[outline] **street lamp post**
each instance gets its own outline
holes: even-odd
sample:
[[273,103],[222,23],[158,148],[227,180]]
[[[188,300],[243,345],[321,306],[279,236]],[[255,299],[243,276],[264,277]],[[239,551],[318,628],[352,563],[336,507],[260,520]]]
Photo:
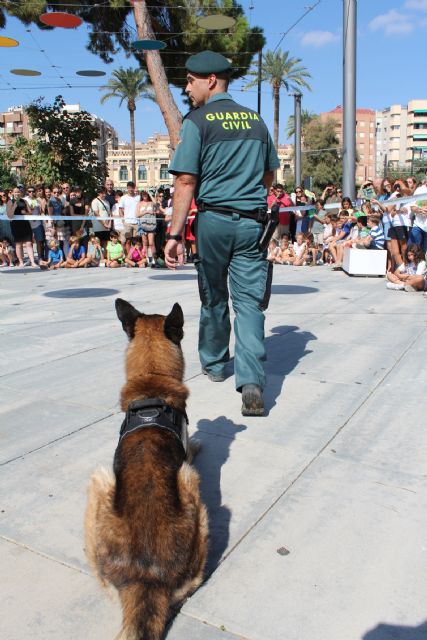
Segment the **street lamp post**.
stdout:
[[295,129],[294,150],[295,172],[295,186],[301,186],[301,97],[302,97],[300,93],[294,93],[294,121]]
[[357,0],[343,0],[343,194],[354,200],[356,195],[355,182],[356,158],[356,43],[357,21]]

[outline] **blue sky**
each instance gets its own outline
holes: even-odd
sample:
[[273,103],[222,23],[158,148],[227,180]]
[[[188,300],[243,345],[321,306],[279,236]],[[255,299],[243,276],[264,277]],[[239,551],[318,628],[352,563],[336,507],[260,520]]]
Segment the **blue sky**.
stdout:
[[[116,66],[134,66],[134,60],[119,52],[111,65],[104,64],[98,57],[86,51],[87,31],[84,25],[75,30],[58,29],[43,33],[34,25],[29,33],[16,19],[8,18],[6,28],[0,31],[0,35],[13,37],[20,41],[20,47],[0,49],[0,111],[14,105],[25,104],[40,96],[50,101],[60,93],[68,103],[77,103],[111,123],[118,131],[120,139],[129,139],[129,118],[125,104],[120,109],[118,100],[112,100],[103,105],[99,102],[101,91],[91,86],[103,84]],[[359,107],[376,109],[398,103],[405,104],[411,99],[427,98],[427,90],[420,81],[424,76],[425,56],[424,42],[427,25],[427,0],[358,0],[358,50],[357,103]],[[303,108],[316,112],[327,111],[342,103],[342,0],[321,0],[320,4],[303,19],[282,41],[280,48],[300,58],[311,74],[312,91],[303,96]],[[283,34],[304,12],[309,4],[314,5],[317,0],[252,0],[241,1],[252,26],[262,26],[267,40],[266,49],[275,49]],[[158,107],[151,102],[141,101],[137,104],[136,121],[137,140],[145,140],[155,132],[167,133]],[[245,81],[237,80],[231,86],[231,93],[236,100],[249,107],[256,108],[256,89],[246,92],[240,91]],[[287,142],[285,132],[287,118],[293,111],[292,99],[283,91],[281,95],[280,126],[280,143]],[[262,114],[271,131],[273,124],[273,105],[269,85],[263,85],[262,102]],[[105,78],[85,79],[75,75],[78,69],[99,69],[108,72]],[[10,74],[11,68],[29,68],[41,71],[43,75],[36,78],[24,78]],[[186,110],[176,89],[174,94],[181,111]],[[66,88],[65,82],[82,87]],[[47,86],[58,87],[52,89],[40,88]]]

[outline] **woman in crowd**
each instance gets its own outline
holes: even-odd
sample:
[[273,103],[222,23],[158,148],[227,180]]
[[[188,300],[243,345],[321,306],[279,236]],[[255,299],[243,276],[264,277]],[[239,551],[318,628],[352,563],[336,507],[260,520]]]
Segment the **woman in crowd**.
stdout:
[[[64,220],[52,221],[55,231],[55,235],[60,247],[64,254],[64,256],[68,255],[70,248],[69,240],[70,234],[69,228],[66,225]],[[60,187],[55,184],[52,188],[51,195],[48,201],[48,215],[52,217],[60,217],[64,215],[64,209],[63,202],[61,198]],[[46,237],[51,236],[51,232],[46,234]]]
[[155,233],[157,224],[154,204],[151,197],[147,191],[141,191],[141,199],[137,206],[136,216],[138,219],[138,232],[142,240],[145,254],[148,260],[148,248],[150,251],[153,265],[154,264],[157,256],[155,242]]
[[106,247],[110,239],[110,234],[112,225],[110,220],[103,220],[103,218],[107,218],[111,216],[111,211],[109,202],[106,198],[106,188],[102,186],[97,189],[97,196],[92,201],[90,209],[90,213],[92,216],[96,216],[97,220],[92,220],[92,228],[95,236],[99,238],[102,248]]
[[21,192],[19,187],[15,187],[12,192],[12,197],[7,203],[7,215],[10,220],[11,229],[15,245],[15,249],[19,264],[19,267],[24,267],[24,245],[27,252],[32,267],[38,267],[35,262],[32,241],[32,230],[29,221],[25,220],[19,220],[20,217],[29,214],[27,204],[21,196]]
[[[31,220],[30,225],[32,229],[34,239],[36,243],[38,259],[40,260],[45,258],[46,256],[45,232],[43,224],[41,220]],[[27,188],[27,194],[24,199],[26,202],[30,215],[39,216],[41,215],[41,206],[36,194],[36,188],[31,186]]]
[[[0,220],[0,238],[6,239],[12,242],[13,237],[9,220]],[[7,189],[0,190],[0,216],[7,216],[7,203],[9,199],[9,193]]]

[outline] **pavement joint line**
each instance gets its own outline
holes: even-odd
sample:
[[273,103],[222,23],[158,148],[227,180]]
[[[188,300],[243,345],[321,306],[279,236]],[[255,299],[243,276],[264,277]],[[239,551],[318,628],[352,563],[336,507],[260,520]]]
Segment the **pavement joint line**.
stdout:
[[202,584],[207,582],[213,574],[236,549],[240,544],[270,512],[304,474],[322,454],[349,423],[353,418],[368,401],[380,386],[401,361],[406,354],[425,331],[424,327],[415,337],[409,345],[404,349],[400,355],[389,369],[355,409],[351,414],[313,457],[281,493],[247,530],[223,556],[218,563],[206,577]]
[[[43,364],[50,364],[58,362],[62,360],[89,352],[95,350],[100,347],[91,347],[86,349],[69,354],[65,356],[61,356],[52,360],[45,361]],[[40,364],[38,363],[25,368],[16,370],[11,373],[0,374],[0,379],[6,376],[11,377],[12,375],[24,373],[33,369],[37,367],[40,368]]]
[[90,423],[76,429],[75,430],[63,435],[48,442],[36,448],[18,455],[11,459],[0,463],[0,467],[5,466],[10,463],[23,458],[29,455],[37,452],[43,449],[67,438],[81,431],[97,424],[108,418],[118,414],[120,412],[113,412],[106,415]]
[[38,556],[65,567],[69,569],[73,570],[87,576],[91,576],[91,573],[71,564],[38,550],[31,547],[30,546],[8,537],[0,534],[0,539],[4,541],[26,550]]
[[[239,640],[252,640],[248,636],[244,636],[240,634],[234,632],[226,628],[222,628],[218,626],[207,621],[207,620],[183,611],[181,610],[178,615],[181,615],[193,620],[200,622],[205,625],[217,630],[225,632],[229,635],[233,636]],[[189,599],[191,599],[191,595]]]

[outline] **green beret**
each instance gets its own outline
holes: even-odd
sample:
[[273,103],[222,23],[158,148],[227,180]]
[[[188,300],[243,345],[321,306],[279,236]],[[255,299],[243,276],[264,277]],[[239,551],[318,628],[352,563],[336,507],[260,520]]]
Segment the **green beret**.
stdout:
[[185,65],[187,70],[191,73],[202,75],[207,75],[211,73],[223,73],[231,70],[231,64],[222,54],[207,50],[189,57]]

